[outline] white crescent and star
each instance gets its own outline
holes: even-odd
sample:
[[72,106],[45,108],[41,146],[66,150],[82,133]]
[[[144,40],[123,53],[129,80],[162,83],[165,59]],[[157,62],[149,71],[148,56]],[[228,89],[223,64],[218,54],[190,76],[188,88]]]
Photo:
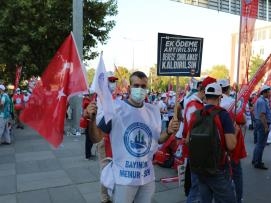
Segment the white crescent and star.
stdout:
[[58,92],[58,97],[57,97],[59,101],[61,98],[62,97],[66,97],[66,94],[64,92],[64,88],[61,88]]

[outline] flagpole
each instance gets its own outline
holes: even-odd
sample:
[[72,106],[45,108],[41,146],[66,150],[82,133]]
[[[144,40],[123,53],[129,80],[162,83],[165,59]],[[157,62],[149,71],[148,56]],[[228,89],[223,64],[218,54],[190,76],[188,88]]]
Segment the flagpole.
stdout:
[[179,76],[176,76],[176,92],[175,99],[174,114],[174,118],[177,119],[178,119],[178,105],[177,104],[179,96],[179,90],[178,92],[179,86]]
[[237,73],[236,86],[235,105],[235,110],[234,117],[236,117],[237,103],[237,94],[239,90],[239,76],[240,62],[241,44],[241,40],[242,32],[241,34],[242,28],[242,7],[243,3],[241,2],[244,0],[240,0],[240,14],[239,31],[239,35],[238,48],[237,65]]

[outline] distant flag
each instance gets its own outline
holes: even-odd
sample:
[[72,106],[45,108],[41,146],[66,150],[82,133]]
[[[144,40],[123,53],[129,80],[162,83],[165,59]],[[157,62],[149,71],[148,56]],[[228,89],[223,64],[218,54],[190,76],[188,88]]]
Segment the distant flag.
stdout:
[[112,107],[113,105],[113,101],[111,93],[108,87],[108,80],[106,76],[106,72],[105,65],[104,63],[102,54],[101,54],[98,66],[95,72],[94,78],[92,83],[91,88],[93,90],[97,93],[98,97],[100,100],[102,107],[104,115],[105,121],[107,123],[111,120],[114,114],[114,111]]
[[242,0],[242,5],[241,22],[240,27],[241,25],[241,32],[240,45],[240,59],[239,64],[240,62],[240,68],[246,70],[246,82],[248,82],[248,75],[249,65],[251,54],[252,46],[252,42],[254,34],[254,26],[258,11],[258,0]]
[[122,76],[119,71],[117,66],[114,64],[115,71],[118,75],[118,76],[122,81]]
[[15,79],[14,88],[16,91],[16,88],[18,88],[21,75],[22,67],[21,65],[17,65],[16,68],[16,72]]
[[59,146],[63,140],[64,128],[64,124],[67,106],[67,102],[70,97],[76,94],[86,91],[88,87],[86,79],[76,45],[72,33],[66,38],[66,39],[56,53],[41,77],[41,79],[36,83],[29,101],[29,105],[23,110],[20,116],[21,121],[25,123],[37,131],[41,135],[51,144],[55,147]]
[[117,72],[117,74],[120,79],[121,83],[119,89],[121,89],[122,94],[123,93],[128,91],[128,83],[125,77],[122,77],[121,73],[120,73],[118,68],[114,63],[115,72]]
[[171,91],[173,91],[173,86],[171,82],[169,82],[168,85],[168,92]]

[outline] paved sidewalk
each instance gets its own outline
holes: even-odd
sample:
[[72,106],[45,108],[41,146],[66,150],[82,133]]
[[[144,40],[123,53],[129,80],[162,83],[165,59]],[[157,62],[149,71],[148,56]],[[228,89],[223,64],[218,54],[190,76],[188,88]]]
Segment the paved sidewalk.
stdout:
[[[99,168],[98,163],[95,159],[88,161],[84,159],[84,136],[65,136],[63,144],[57,149],[52,148],[42,137],[32,130],[26,127],[24,130],[18,129],[14,129],[15,141],[12,145],[0,145],[0,203],[95,203],[99,203]],[[267,171],[263,171],[255,169],[251,166],[251,152],[253,149],[251,130],[246,137],[248,156],[243,162],[244,174],[244,203],[270,203],[271,173],[271,168]],[[186,199],[183,192],[183,189],[178,187],[178,183],[171,183],[163,184],[158,180],[162,177],[176,176],[176,172],[172,169],[166,169],[157,166],[155,167],[157,180],[156,183],[156,190],[153,203],[183,203]],[[271,150],[271,146],[267,146],[264,155],[264,160],[267,166],[271,167]]]
[[[16,128],[13,132],[15,139],[12,145],[0,145],[0,203],[86,203],[99,203],[99,167],[98,162],[95,158],[89,161],[84,159],[84,135],[78,137],[74,136],[65,136],[63,144],[56,150],[52,147],[40,136],[34,131],[27,127],[23,130]],[[156,192],[153,203],[163,202],[172,203],[182,202],[185,198],[177,183],[172,183],[162,184],[157,180],[156,188]],[[172,169],[167,169],[156,167],[157,178],[162,177],[175,176],[176,172]],[[93,153],[95,153],[95,147],[93,147]]]

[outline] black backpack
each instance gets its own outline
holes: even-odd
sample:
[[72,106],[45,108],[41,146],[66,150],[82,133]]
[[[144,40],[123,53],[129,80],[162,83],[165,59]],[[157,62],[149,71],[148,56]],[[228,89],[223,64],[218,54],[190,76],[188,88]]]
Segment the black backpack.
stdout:
[[198,110],[195,112],[191,119],[189,143],[188,145],[189,149],[189,159],[190,163],[191,171],[198,174],[207,175],[215,175],[221,164],[225,163],[226,154],[225,147],[225,138],[223,132],[222,126],[218,115],[220,111],[225,110],[221,108],[216,106],[212,108],[207,110],[206,109]]

